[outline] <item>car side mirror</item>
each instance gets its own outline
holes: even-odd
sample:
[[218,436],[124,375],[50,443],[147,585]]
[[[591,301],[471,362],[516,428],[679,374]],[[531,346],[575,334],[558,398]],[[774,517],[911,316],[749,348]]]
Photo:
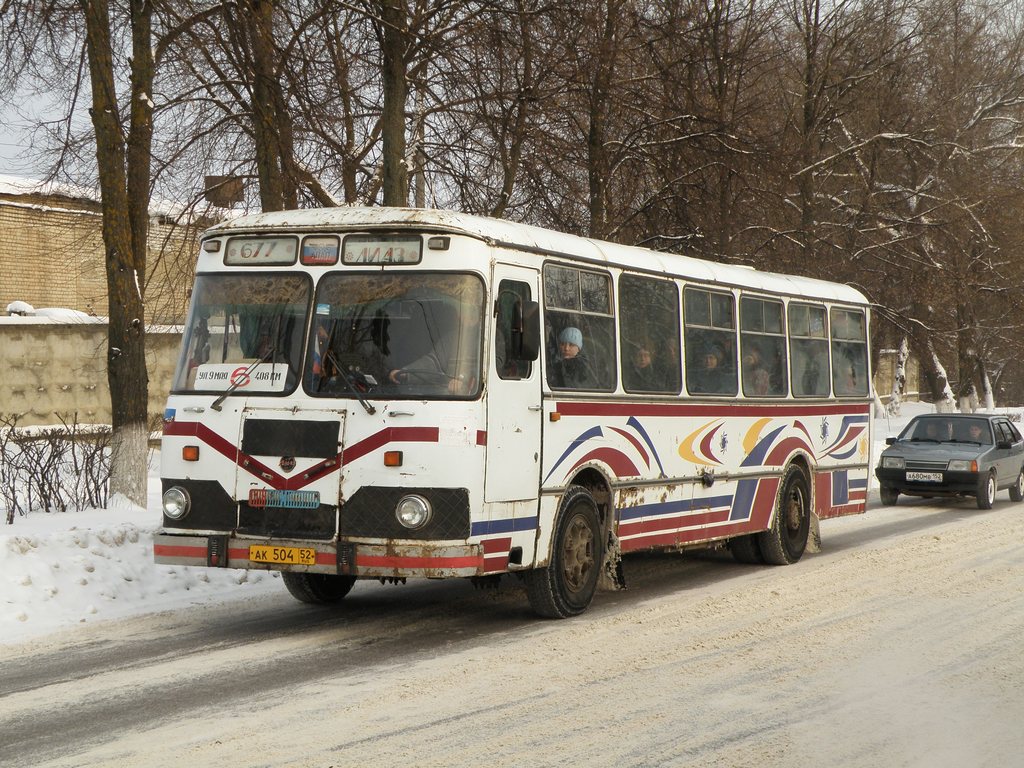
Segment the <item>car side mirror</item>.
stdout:
[[1001,440],[997,442],[996,447],[1001,450],[1007,450],[1012,448],[1013,444],[1009,441]]
[[894,437],[887,437],[885,440],[885,444],[890,446],[896,443],[898,438]]

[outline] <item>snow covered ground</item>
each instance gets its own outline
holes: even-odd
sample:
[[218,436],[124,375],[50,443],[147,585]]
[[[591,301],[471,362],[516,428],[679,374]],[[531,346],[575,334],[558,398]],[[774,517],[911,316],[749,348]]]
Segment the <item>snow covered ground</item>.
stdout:
[[152,554],[152,535],[160,521],[159,453],[151,461],[148,509],[121,502],[108,509],[46,514],[39,512],[16,518],[12,525],[0,525],[0,644],[17,642],[82,623],[242,597],[284,589],[278,575],[256,571],[199,569],[155,565]]
[[[61,514],[34,513],[16,519],[13,525],[0,525],[0,644],[10,644],[79,624],[226,600],[235,600],[284,589],[278,574],[253,571],[185,568],[157,565],[152,562],[152,535],[160,520],[158,453],[151,464],[148,509],[124,504],[105,510],[86,510]],[[886,436],[897,433],[911,416],[932,408],[918,404],[906,404],[901,418],[875,420],[875,450],[872,457],[877,457]],[[877,504],[877,490],[868,500]]]

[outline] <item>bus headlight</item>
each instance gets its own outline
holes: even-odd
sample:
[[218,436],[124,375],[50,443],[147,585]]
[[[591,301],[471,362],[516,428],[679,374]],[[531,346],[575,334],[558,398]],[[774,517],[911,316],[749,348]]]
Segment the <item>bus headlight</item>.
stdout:
[[186,490],[180,487],[176,486],[167,490],[162,497],[162,505],[164,513],[167,517],[176,520],[180,519],[186,516],[190,509],[190,498]]
[[432,515],[432,508],[428,500],[419,495],[411,494],[401,498],[396,506],[395,515],[400,524],[409,529],[418,529],[424,526],[430,519]]
[[905,460],[901,457],[882,457],[882,467],[889,469],[903,469],[905,465]]

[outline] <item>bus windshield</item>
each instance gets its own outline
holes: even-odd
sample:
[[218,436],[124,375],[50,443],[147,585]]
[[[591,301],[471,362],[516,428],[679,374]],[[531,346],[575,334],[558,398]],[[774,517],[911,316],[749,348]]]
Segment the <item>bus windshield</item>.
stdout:
[[299,274],[248,274],[199,274],[197,278],[183,340],[183,349],[174,380],[173,390],[178,392],[197,391],[223,394],[229,390],[247,393],[284,393],[292,391],[298,382],[310,291],[310,278]]
[[480,390],[484,290],[480,279],[467,274],[353,274],[335,273],[322,278],[316,294],[313,327],[304,379],[307,390],[314,396],[347,397],[357,396],[401,398],[446,397],[468,398],[477,396]]

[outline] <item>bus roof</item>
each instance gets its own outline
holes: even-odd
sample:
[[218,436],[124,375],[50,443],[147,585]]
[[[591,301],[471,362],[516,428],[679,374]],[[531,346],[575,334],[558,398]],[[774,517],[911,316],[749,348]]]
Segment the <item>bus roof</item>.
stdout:
[[763,271],[740,265],[729,265],[686,256],[581,237],[539,227],[445,210],[384,207],[336,207],[268,212],[239,217],[212,227],[204,236],[222,236],[236,233],[289,230],[297,232],[337,229],[366,229],[398,227],[467,235],[495,244],[532,251],[583,259],[593,263],[629,268],[729,287],[738,287],[797,296],[856,304],[869,303],[862,293],[847,285],[816,279]]

